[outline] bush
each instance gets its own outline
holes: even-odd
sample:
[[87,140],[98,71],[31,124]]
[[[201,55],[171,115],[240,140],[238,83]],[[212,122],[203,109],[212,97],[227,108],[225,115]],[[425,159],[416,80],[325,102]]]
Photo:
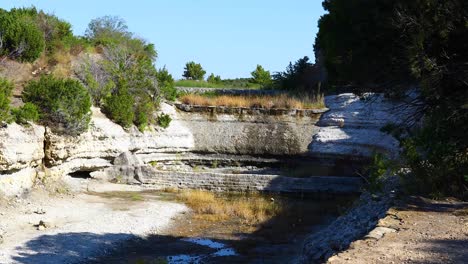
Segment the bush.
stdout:
[[12,114],[14,117],[16,123],[21,124],[27,124],[28,121],[35,122],[39,121],[40,117],[38,107],[34,104],[29,102],[19,108],[13,109],[12,110]]
[[10,117],[9,113],[10,107],[10,99],[13,88],[13,84],[7,80],[5,79],[0,78],[0,122],[10,121],[9,120],[9,116]]
[[129,127],[133,124],[134,116],[135,115],[133,110],[134,100],[132,96],[129,92],[125,85],[121,86],[117,90],[105,99],[104,107],[104,111],[110,119],[124,127]]
[[220,76],[219,75],[215,76],[212,72],[208,78],[207,77],[207,82],[210,83],[218,84],[222,83],[222,80]]
[[253,71],[251,73],[253,83],[259,84],[263,88],[271,86],[272,80],[270,72],[265,70],[261,65],[257,65],[256,69]]
[[312,65],[309,61],[309,58],[306,56],[296,61],[293,65],[291,61],[284,72],[278,72],[273,75],[273,81],[276,88],[280,89],[289,90],[295,92],[312,92],[307,89],[307,83],[306,79],[309,69],[311,69]]
[[138,128],[142,133],[151,122],[152,120],[151,116],[154,111],[154,105],[150,102],[152,101],[148,101],[146,102],[141,102],[136,106],[134,123]]
[[175,84],[174,80],[172,76],[165,67],[163,68],[158,70],[157,75],[158,84],[161,92],[162,96],[168,100],[173,101],[177,98],[178,92],[177,94],[177,89],[175,88]]
[[2,31],[1,39],[2,37],[3,46],[0,50],[0,55],[7,56],[24,61],[31,62],[37,59],[45,48],[45,42],[43,32],[39,29],[34,20],[29,17],[18,12],[10,12],[2,11],[0,14],[0,27]]
[[89,93],[78,81],[70,79],[61,79],[48,76],[43,76],[37,81],[30,81],[26,86],[23,93],[23,100],[34,104],[38,106],[41,116],[41,121],[60,132],[72,135],[78,134],[86,130],[90,121],[90,112],[91,102]]
[[172,120],[172,118],[167,114],[162,113],[157,117],[157,121],[158,125],[162,127],[163,128],[167,128]]

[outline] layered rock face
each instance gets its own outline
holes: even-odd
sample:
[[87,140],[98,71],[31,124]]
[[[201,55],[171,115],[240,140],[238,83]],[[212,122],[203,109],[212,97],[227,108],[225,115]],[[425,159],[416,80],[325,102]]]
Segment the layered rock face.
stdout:
[[44,156],[44,148],[45,128],[37,125],[31,125],[26,127],[15,124],[12,124],[0,129],[0,194],[12,195],[22,190],[31,188],[37,173],[35,168],[42,164]]
[[174,108],[166,104],[161,104],[161,111],[171,116],[174,120],[167,129],[153,127],[143,133],[132,127],[127,131],[104,116],[97,107],[92,109],[92,120],[88,131],[77,137],[72,137],[55,134],[42,126],[32,125],[25,127],[15,124],[10,124],[0,130],[0,194],[13,195],[29,189],[33,184],[38,172],[44,170],[36,168],[44,162],[47,169],[47,176],[58,178],[75,171],[92,171],[111,166],[114,158],[124,152],[129,151],[136,154],[146,161],[151,160],[151,155],[162,152],[180,152],[192,150],[194,146],[194,141],[191,132],[177,121],[177,114]]
[[126,131],[120,126],[114,123],[102,114],[98,108],[93,108],[93,117],[88,131],[77,137],[67,137],[51,133],[47,133],[46,138],[47,143],[45,155],[47,156],[48,167],[52,167],[53,174],[58,174],[58,176],[74,171],[93,171],[105,167],[111,166],[114,158],[124,152],[129,151],[138,155],[144,160],[151,160],[151,155],[155,153],[166,152],[181,152],[193,149],[194,143],[191,132],[180,124],[177,120],[177,114],[174,108],[166,104],[162,104],[161,109],[164,113],[169,114],[173,120],[168,128],[164,129],[157,127],[151,127],[148,131],[142,132],[133,127]]
[[398,102],[393,102],[387,99],[382,95],[378,94],[369,95],[362,98],[350,93],[345,94],[326,96],[326,105],[331,110],[324,114],[321,119],[317,124],[320,127],[315,135],[309,147],[309,151],[311,155],[323,157],[354,159],[363,159],[371,157],[376,152],[380,152],[384,153],[391,158],[395,158],[399,152],[399,144],[397,140],[388,134],[379,130],[384,126],[391,123],[398,124],[408,115],[408,109]]
[[327,110],[284,110],[279,109],[271,110],[256,110],[240,108],[208,107],[191,107],[187,108],[179,106],[184,111],[179,114],[180,122],[191,131],[193,135],[195,144],[195,151],[203,153],[215,153],[245,155],[300,155],[308,153],[308,146],[312,137],[319,130],[315,125],[319,119],[322,112]]
[[397,103],[388,101],[380,95],[371,95],[364,101],[351,93],[325,97],[330,111],[298,110],[268,110],[214,107],[193,107],[177,109],[173,106],[162,103],[161,112],[171,115],[172,121],[168,128],[153,127],[142,133],[134,127],[127,130],[112,122],[102,114],[98,108],[92,108],[93,115],[89,130],[77,137],[69,137],[55,134],[48,129],[37,125],[23,126],[11,124],[0,129],[0,192],[11,195],[19,190],[31,188],[38,171],[44,173],[42,169],[37,170],[44,162],[47,169],[47,176],[58,178],[75,171],[96,171],[113,165],[114,158],[125,152],[135,153],[144,164],[155,160],[163,153],[197,152],[202,153],[262,155],[312,155],[327,158],[361,159],[371,157],[374,151],[380,151],[392,156],[398,155],[398,142],[387,134],[380,131],[381,126],[404,119]]

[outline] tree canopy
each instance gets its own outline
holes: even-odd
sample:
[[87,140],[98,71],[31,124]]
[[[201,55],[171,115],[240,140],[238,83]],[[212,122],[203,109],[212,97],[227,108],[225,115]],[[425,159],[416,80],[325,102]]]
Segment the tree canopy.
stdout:
[[414,121],[424,120],[420,128],[412,131],[411,136],[403,142],[406,161],[412,172],[411,180],[420,181],[410,185],[425,191],[436,193],[449,193],[466,197],[468,188],[468,138],[464,133],[468,128],[468,50],[465,45],[468,41],[468,2],[464,0],[379,0],[375,1],[359,0],[325,0],[322,5],[329,12],[319,20],[319,32],[316,39],[315,49],[323,54],[331,85],[352,85],[370,91],[384,92],[390,95],[401,95],[416,87],[419,97],[412,101],[411,105],[419,110],[412,116]]
[[187,79],[194,80],[203,80],[206,73],[206,71],[202,68],[201,64],[191,61],[191,62],[186,63],[186,65],[184,69],[183,77]]

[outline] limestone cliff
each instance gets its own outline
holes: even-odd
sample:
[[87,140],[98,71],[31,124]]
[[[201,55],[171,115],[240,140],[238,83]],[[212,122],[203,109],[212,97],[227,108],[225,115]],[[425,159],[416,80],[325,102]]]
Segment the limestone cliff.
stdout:
[[408,111],[401,111],[407,108],[401,107],[401,102],[395,102],[387,99],[382,95],[378,94],[368,95],[363,98],[350,93],[346,93],[326,97],[326,105],[331,110],[324,114],[318,124],[319,128],[308,148],[311,155],[323,157],[337,157],[351,159],[357,159],[368,158],[372,156],[374,152],[382,152],[393,158],[397,156],[399,152],[399,144],[397,140],[388,134],[379,129],[390,123],[399,123],[408,115]]
[[44,127],[34,125],[30,125],[26,127],[15,124],[12,124],[0,129],[0,194],[12,195],[20,192],[23,190],[31,187],[36,176],[36,172],[35,167],[41,165],[44,157],[44,137],[45,131]]

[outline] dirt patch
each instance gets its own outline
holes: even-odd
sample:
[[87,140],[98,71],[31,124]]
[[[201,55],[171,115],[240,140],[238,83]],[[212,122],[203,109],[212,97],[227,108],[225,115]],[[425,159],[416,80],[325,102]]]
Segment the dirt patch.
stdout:
[[466,263],[468,256],[468,203],[452,201],[434,201],[421,198],[412,198],[407,201],[401,202],[389,211],[387,216],[379,224],[388,226],[397,232],[388,232],[379,240],[372,238],[356,241],[351,244],[349,249],[330,258],[327,263],[445,263]]

